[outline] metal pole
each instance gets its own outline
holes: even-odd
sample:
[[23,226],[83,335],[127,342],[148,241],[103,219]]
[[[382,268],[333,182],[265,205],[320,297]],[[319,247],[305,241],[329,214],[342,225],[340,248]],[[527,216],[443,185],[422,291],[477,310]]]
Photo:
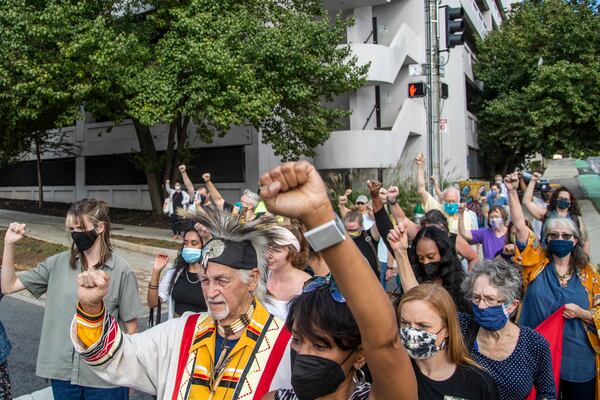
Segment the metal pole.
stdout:
[[433,147],[434,145],[432,127],[432,120],[431,118],[433,105],[432,100],[432,86],[433,78],[432,73],[433,69],[432,66],[433,62],[432,55],[432,46],[431,7],[431,0],[425,0],[424,3],[425,8],[426,42],[426,85],[427,89],[426,100],[426,120],[427,142],[427,147],[426,151],[427,163],[426,172],[427,176],[426,180],[428,189],[431,194],[435,196],[431,182],[428,178],[433,174],[434,168],[434,162]]
[[432,154],[433,162],[432,175],[436,177],[438,182],[442,185],[441,178],[441,142],[439,132],[440,108],[440,97],[441,87],[439,69],[439,12],[437,0],[428,0],[430,11],[430,33],[431,39],[430,70],[431,80],[431,117]]

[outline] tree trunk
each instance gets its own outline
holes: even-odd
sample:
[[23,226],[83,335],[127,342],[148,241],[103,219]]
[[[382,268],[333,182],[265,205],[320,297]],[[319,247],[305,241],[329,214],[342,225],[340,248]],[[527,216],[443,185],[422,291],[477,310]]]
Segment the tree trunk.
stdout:
[[163,191],[161,187],[162,183],[161,181],[160,166],[157,162],[157,154],[153,138],[149,127],[141,124],[135,119],[133,121],[140,146],[141,154],[145,164],[144,171],[146,176],[153,212],[156,215],[162,215],[162,207]]
[[181,150],[185,149],[185,144],[187,140],[188,133],[188,129],[190,121],[189,117],[182,117],[179,121],[177,128],[177,148],[174,155],[174,165],[177,166],[181,164]]
[[177,119],[169,124],[169,131],[166,151],[164,156],[165,162],[165,171],[163,181],[168,179],[174,182],[174,164],[173,160],[174,156],[174,149],[175,137],[177,129],[178,124]]
[[42,173],[42,166],[41,153],[39,139],[36,138],[34,141],[35,147],[36,156],[37,176],[39,196],[38,199],[38,206],[41,210],[44,206],[43,188]]

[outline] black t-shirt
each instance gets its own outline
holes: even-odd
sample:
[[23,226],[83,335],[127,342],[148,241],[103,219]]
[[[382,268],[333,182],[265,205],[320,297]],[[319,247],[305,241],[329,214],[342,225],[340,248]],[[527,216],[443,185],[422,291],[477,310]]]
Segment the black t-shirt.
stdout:
[[418,394],[419,400],[480,400],[493,400],[500,399],[500,395],[496,383],[485,369],[470,365],[459,365],[453,375],[448,379],[444,381],[435,381],[422,374],[413,360],[413,366],[415,373],[418,386]]
[[174,304],[174,310],[177,315],[181,315],[186,312],[203,312],[207,311],[207,308],[203,294],[201,284],[198,276],[194,273],[190,273],[185,269],[179,276],[173,287],[171,294]]
[[361,235],[353,239],[355,243],[377,276],[379,278],[379,270],[377,254],[378,241],[374,240],[368,231],[363,231]]

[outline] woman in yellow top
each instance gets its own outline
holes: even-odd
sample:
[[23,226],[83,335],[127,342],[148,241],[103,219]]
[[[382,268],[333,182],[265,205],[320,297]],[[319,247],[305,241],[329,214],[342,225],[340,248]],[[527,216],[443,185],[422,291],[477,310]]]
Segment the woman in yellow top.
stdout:
[[518,176],[513,174],[506,177],[504,181],[508,191],[510,208],[517,239],[515,257],[522,266],[524,287],[526,291],[519,320],[519,324],[535,328],[560,307],[565,306],[563,314],[566,319],[564,329],[562,358],[559,387],[560,397],[565,400],[572,399],[594,399],[598,384],[600,344],[598,333],[600,326],[600,275],[589,263],[589,259],[582,247],[581,233],[571,219],[563,217],[552,218],[545,223],[544,234],[547,243],[541,244],[525,223],[525,218],[516,191],[518,183]]

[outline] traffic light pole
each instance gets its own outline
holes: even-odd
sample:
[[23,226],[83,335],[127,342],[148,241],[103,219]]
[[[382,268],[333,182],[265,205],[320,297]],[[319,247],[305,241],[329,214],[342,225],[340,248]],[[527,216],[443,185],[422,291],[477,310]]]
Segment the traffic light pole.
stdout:
[[[429,176],[435,176],[437,181],[441,183],[441,141],[439,135],[440,105],[440,92],[441,88],[439,70],[439,12],[437,0],[425,0],[427,55],[427,124],[428,144],[427,154],[428,164],[428,172]],[[430,181],[429,186],[429,191],[434,195],[434,191]]]

